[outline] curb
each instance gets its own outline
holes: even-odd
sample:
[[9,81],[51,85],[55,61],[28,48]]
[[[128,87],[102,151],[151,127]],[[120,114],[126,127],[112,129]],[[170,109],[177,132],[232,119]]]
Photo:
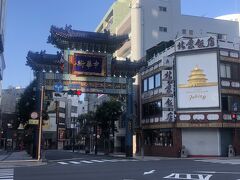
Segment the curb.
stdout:
[[9,163],[15,163],[28,162],[42,162],[42,160],[37,161],[39,160],[7,160],[5,161],[0,161],[0,164]]

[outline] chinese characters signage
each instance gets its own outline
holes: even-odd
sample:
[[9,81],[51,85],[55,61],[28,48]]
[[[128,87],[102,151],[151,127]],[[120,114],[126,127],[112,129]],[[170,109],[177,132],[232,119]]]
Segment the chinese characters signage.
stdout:
[[183,38],[177,41],[176,40],[175,47],[177,52],[182,51],[193,50],[209,48],[217,47],[217,38],[213,36],[209,37],[199,38]]
[[75,53],[73,57],[70,58],[70,62],[72,65],[72,73],[76,75],[91,75],[104,76],[106,71],[106,57],[102,56],[96,56],[88,54],[83,54]]

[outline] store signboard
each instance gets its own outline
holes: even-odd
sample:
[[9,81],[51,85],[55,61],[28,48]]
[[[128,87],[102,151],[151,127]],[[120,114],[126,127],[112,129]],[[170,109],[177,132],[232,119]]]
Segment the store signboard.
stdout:
[[219,98],[218,73],[217,52],[211,52],[209,53],[200,53],[188,55],[181,55],[177,56],[176,60],[177,68],[177,105],[178,109],[183,109],[192,108],[190,109],[199,108],[219,108]]
[[176,51],[178,52],[182,51],[195,50],[201,49],[212,48],[217,47],[217,37],[215,36],[209,36],[211,37],[194,38],[182,38],[176,41],[175,46]]

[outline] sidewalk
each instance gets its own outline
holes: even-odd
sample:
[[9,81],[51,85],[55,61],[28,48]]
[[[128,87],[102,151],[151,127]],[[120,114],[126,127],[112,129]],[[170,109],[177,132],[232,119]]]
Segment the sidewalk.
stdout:
[[[138,160],[147,161],[152,161],[157,160],[155,161],[162,160],[177,160],[175,159],[181,160],[186,159],[184,160],[197,159],[240,159],[240,156],[228,157],[189,157],[185,158],[177,157],[170,157],[154,156],[147,156],[135,155],[131,158]],[[108,157],[109,156],[121,158],[126,158],[126,157],[125,153],[109,153]],[[75,150],[76,153],[86,154],[84,150]],[[98,152],[97,155],[106,155],[102,152]],[[95,154],[94,151],[93,151],[89,153],[89,155],[93,155]],[[72,152],[71,150],[67,150],[67,151]]]
[[18,161],[33,160],[26,152],[26,151],[6,152],[5,150],[5,153],[1,154],[0,157],[0,162],[7,161]]
[[28,155],[26,151],[18,151],[8,152],[0,150],[0,168],[13,167],[33,166],[45,165],[47,163],[40,161],[38,161],[34,159],[29,155]]
[[[125,157],[125,154],[123,153],[110,153],[107,155],[111,156],[118,157]],[[86,154],[85,151],[86,150],[77,150],[73,151],[75,152],[83,154]],[[105,155],[105,153],[100,151],[100,153],[98,150],[97,155],[103,155],[101,156]],[[92,151],[87,154],[91,155],[95,155],[95,153],[96,152]],[[72,150],[67,150],[68,152],[72,152]]]

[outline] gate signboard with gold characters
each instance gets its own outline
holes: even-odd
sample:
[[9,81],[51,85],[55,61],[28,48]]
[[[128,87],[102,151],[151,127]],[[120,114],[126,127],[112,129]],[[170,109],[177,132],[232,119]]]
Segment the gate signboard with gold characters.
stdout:
[[[64,60],[65,58],[64,67],[64,72],[60,78],[64,87],[63,91],[67,91],[71,89],[77,89],[87,93],[115,94],[127,94],[127,82],[126,77],[115,77],[111,75],[111,65],[112,57],[107,54],[102,54],[98,53],[97,55],[93,53],[87,53],[79,51],[70,51],[66,50],[64,53]],[[51,73],[45,73],[46,89],[51,91],[56,80],[56,76]]]

